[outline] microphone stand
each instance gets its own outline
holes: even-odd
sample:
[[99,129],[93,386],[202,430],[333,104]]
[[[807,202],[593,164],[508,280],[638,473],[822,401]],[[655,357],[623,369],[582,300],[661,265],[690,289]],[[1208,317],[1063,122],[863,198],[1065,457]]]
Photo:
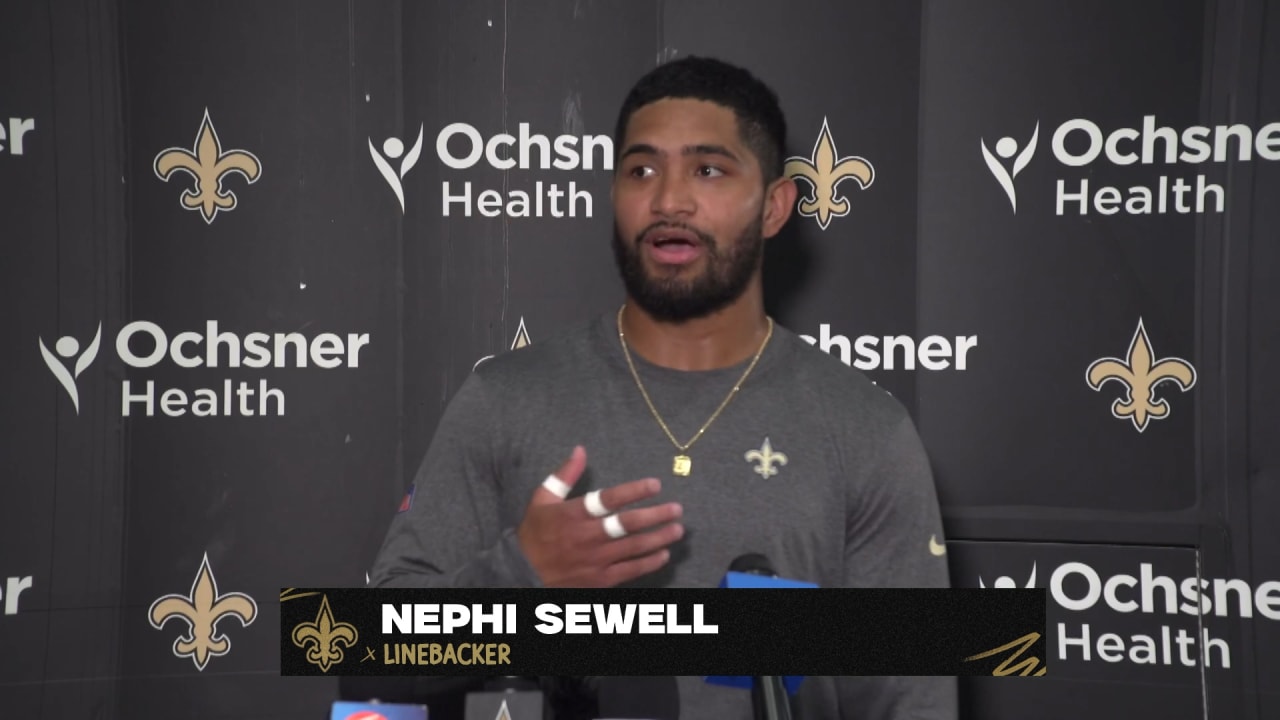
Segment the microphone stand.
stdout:
[[788,697],[782,678],[777,676],[755,676],[752,682],[752,699],[753,717],[757,720],[793,720]]

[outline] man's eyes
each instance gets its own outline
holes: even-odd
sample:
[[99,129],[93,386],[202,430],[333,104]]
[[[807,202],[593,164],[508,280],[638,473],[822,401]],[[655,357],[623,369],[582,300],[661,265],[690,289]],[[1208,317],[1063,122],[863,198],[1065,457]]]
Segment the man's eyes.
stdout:
[[[710,165],[701,165],[696,168],[695,175],[699,177],[704,177],[711,178],[724,176],[727,173],[722,169],[718,167]],[[633,177],[640,178],[649,177],[655,174],[656,170],[650,166],[634,166],[629,170],[628,174]]]

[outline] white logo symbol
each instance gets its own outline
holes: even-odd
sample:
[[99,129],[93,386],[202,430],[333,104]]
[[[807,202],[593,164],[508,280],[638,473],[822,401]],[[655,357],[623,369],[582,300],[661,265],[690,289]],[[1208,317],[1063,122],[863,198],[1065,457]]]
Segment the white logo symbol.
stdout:
[[[1019,587],[1016,580],[1008,576],[1003,576],[996,579],[991,588],[1000,589],[1015,589]],[[1035,583],[1037,570],[1034,562],[1033,567],[1027,583],[1021,587],[1028,588],[1035,588]],[[979,575],[979,587],[984,589],[987,587]]]
[[1030,140],[1025,148],[1019,154],[1017,141],[1007,136],[996,142],[996,154],[1006,160],[1018,153],[1011,171],[1007,170],[1001,162],[994,157],[985,144],[985,140],[981,140],[981,148],[987,165],[1008,196],[1013,210],[1016,215],[1016,193],[1014,188],[1013,181],[1029,162],[1035,151],[1038,139],[1038,121]]
[[[50,352],[40,337],[39,346],[46,364],[68,393],[73,402],[77,415],[79,410],[77,385],[75,381],[96,357],[99,348],[101,333],[101,324],[100,322],[95,337],[74,365],[74,374],[67,368],[63,361]],[[64,336],[56,341],[55,350],[60,357],[71,360],[79,351],[79,343],[74,337]]]
[[[389,138],[383,143],[382,150],[386,158],[379,154],[370,137],[368,142],[371,156],[380,173],[392,188],[400,204],[403,213],[405,209],[405,204],[402,181],[405,176],[415,165],[419,157],[423,140],[423,126],[420,125],[419,135],[413,147],[405,155],[403,141],[394,137]],[[402,157],[399,172],[394,170],[388,160],[396,160]]]

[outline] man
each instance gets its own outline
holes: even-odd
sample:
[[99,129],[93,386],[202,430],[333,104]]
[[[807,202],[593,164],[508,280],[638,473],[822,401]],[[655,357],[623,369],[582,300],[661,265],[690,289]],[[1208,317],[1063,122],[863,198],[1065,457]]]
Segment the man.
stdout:
[[[615,220],[614,252],[626,289],[626,303],[573,332],[500,355],[469,375],[448,407],[416,479],[416,503],[395,518],[371,576],[371,585],[395,587],[615,586],[715,587],[734,558],[750,551],[768,556],[779,574],[832,587],[947,587],[948,580],[939,510],[928,462],[912,422],[902,405],[863,376],[773,323],[764,310],[761,278],[763,243],[782,229],[796,201],[797,187],[783,175],[785,122],[773,92],[745,71],[712,59],[686,58],[659,67],[640,80],[623,103],[615,133],[618,154],[612,192]],[[797,717],[944,720],[957,716],[954,678],[809,678],[795,700]],[[680,677],[682,716],[693,718],[749,718],[750,693]]]

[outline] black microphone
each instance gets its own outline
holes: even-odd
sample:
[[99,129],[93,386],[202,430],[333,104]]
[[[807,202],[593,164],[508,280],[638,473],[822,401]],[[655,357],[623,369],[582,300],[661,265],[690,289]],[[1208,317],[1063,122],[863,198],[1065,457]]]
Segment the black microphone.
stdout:
[[[789,700],[783,678],[779,676],[754,676],[752,680],[752,706],[754,720],[792,720],[792,714]],[[773,569],[770,562],[763,554],[749,553],[736,558],[730,565],[730,572],[734,572],[776,578],[777,574]]]
[[466,694],[464,720],[541,720],[550,715],[546,697],[537,678],[513,676],[499,676],[488,680],[483,690]]
[[730,572],[738,572],[769,577],[777,577],[777,573],[773,569],[767,557],[758,553],[748,553],[735,558],[732,562],[729,569]]
[[629,676],[621,677],[603,676],[595,679],[597,694],[597,717],[601,720],[679,720],[679,693],[676,679],[672,676]]

